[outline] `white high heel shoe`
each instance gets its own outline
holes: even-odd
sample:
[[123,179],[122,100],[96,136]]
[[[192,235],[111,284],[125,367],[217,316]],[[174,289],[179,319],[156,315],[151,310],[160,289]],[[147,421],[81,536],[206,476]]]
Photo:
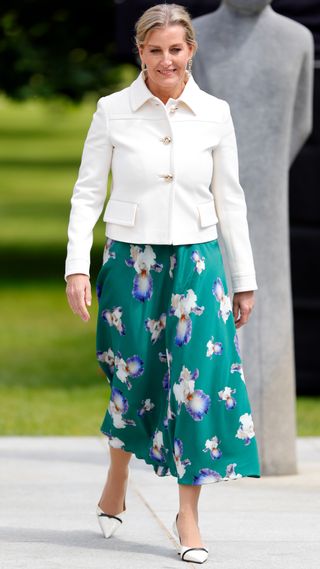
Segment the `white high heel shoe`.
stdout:
[[[109,538],[122,526],[126,511],[126,505],[124,497],[123,511],[115,515],[110,515],[104,512],[98,504],[96,507],[96,512],[98,521],[103,534],[105,538]],[[129,466],[128,478],[127,483],[128,483],[130,476],[130,468]]]
[[180,550],[179,555],[181,555],[181,560],[184,561],[198,563],[204,563],[208,558],[208,547],[193,547],[182,545],[176,522],[179,514],[177,514],[172,526],[174,534],[178,537],[180,544]]

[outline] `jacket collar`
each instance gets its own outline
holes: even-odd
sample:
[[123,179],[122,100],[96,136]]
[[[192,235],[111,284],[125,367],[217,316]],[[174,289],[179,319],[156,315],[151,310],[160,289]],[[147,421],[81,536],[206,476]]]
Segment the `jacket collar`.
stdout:
[[[149,99],[156,99],[155,95],[150,91],[145,82],[143,70],[141,71],[136,79],[131,84],[129,87],[129,92],[131,107],[134,112]],[[188,105],[189,108],[196,114],[201,110],[201,90],[191,74],[181,94],[175,101],[181,101]]]

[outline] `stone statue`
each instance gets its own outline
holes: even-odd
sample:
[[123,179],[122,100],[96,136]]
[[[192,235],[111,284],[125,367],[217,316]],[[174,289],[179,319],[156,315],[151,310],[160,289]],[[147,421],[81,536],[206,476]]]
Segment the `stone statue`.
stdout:
[[[310,31],[302,25],[276,13],[268,0],[224,0],[216,11],[193,19],[199,48],[193,59],[192,72],[194,78],[202,89],[229,102],[236,132],[239,158],[239,177],[246,196],[249,230],[255,264],[258,289],[255,294],[255,305],[248,323],[238,330],[244,373],[247,381],[260,455],[262,474],[292,474],[297,472],[296,457],[295,373],[292,299],[291,290],[288,185],[289,168],[312,130],[313,67],[314,50],[313,37]],[[230,277],[224,245],[219,231],[219,236],[230,291]]]

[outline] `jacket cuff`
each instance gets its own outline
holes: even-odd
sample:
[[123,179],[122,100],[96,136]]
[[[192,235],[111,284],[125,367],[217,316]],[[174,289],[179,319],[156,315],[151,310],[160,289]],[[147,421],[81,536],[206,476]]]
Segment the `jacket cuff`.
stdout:
[[82,273],[82,274],[86,274],[90,279],[90,274],[89,270],[90,262],[88,262],[82,259],[75,259],[77,260],[73,260],[66,262],[65,266],[65,270],[64,279],[67,283],[67,279],[66,277],[71,274]]
[[257,283],[255,275],[241,275],[243,276],[237,275],[239,276],[235,276],[231,277],[233,292],[240,292],[256,290],[258,289]]

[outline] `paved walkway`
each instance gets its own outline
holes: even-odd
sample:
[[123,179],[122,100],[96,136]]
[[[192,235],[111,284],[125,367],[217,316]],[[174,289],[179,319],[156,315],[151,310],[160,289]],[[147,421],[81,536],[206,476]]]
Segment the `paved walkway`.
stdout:
[[[171,532],[171,526],[178,504],[177,482],[173,476],[158,478],[151,467],[133,455],[130,463],[131,473],[127,497],[128,516],[126,524],[107,541],[102,535],[96,519],[95,505],[99,498],[105,481],[108,458],[106,438],[102,435],[95,437],[0,437],[0,569],[141,569],[166,569],[182,567],[200,567],[196,564],[182,562],[177,554],[178,546]],[[320,438],[297,438],[299,474],[290,476],[247,478],[205,485],[201,491],[199,507],[201,536],[209,548],[209,560],[202,566],[223,569],[320,569]]]

